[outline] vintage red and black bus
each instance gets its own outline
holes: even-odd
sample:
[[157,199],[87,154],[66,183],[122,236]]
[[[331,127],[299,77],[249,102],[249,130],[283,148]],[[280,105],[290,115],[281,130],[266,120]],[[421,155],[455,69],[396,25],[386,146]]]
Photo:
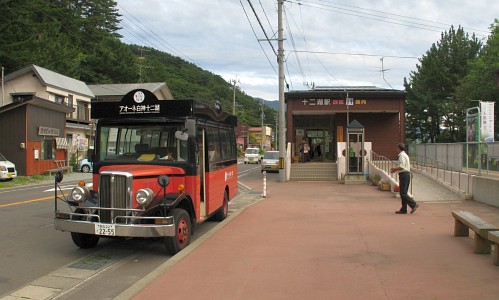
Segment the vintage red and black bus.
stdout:
[[[153,93],[146,90],[134,90],[124,96],[120,102],[92,102],[91,117],[97,120],[94,150],[89,150],[89,158],[93,163],[93,184],[82,182],[66,197],[56,193],[55,208],[55,229],[70,232],[74,243],[81,248],[95,247],[101,237],[154,238],[163,238],[168,253],[173,255],[188,246],[195,226],[210,218],[221,221],[227,217],[229,201],[237,194],[237,155],[234,128],[237,123],[236,117],[223,111],[219,105],[214,108],[195,100],[158,100]],[[62,172],[56,176],[56,182],[62,181]],[[61,207],[61,201],[69,204]]]

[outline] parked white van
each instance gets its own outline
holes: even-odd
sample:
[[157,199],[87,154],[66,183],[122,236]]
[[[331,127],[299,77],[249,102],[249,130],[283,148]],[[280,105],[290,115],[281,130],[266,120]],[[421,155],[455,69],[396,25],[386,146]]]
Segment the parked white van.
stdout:
[[245,164],[250,163],[260,163],[261,161],[260,151],[259,148],[247,148],[245,152],[244,162]]
[[17,172],[14,164],[6,159],[0,152],[0,180],[6,180],[4,179],[10,180],[16,177],[17,177]]

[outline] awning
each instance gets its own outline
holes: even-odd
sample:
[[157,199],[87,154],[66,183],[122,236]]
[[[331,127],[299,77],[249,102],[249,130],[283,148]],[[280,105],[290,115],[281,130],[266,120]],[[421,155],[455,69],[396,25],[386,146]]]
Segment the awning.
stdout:
[[66,122],[66,128],[77,129],[90,130],[92,129],[91,125],[84,124],[80,124],[74,123]]
[[67,138],[57,138],[57,137],[55,138],[56,142],[57,149],[69,149],[69,145],[66,139]]

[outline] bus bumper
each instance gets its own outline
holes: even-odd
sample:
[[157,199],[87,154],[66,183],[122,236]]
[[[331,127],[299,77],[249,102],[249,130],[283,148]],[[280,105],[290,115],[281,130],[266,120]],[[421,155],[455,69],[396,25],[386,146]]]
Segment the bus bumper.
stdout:
[[[54,220],[54,225],[56,230],[95,235],[106,237],[134,237],[153,238],[170,237],[175,236],[175,225],[173,221],[173,217],[167,217],[162,220],[168,219],[168,224],[114,224],[77,220],[62,219],[56,218]],[[99,234],[98,232],[100,227],[107,227],[111,229],[106,231],[106,234]]]

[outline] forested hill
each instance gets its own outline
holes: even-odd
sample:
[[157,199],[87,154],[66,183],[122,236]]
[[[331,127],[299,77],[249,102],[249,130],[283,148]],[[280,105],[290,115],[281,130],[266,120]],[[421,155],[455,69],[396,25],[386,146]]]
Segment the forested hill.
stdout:
[[[214,74],[180,58],[158,50],[140,45],[128,45],[122,42],[118,33],[120,27],[119,16],[115,1],[105,0],[83,0],[75,2],[64,0],[0,0],[0,53],[0,64],[6,75],[29,65],[34,64],[90,84],[150,82],[166,82],[175,99],[197,99],[213,105],[216,100],[220,100],[225,111],[232,112],[233,102],[233,86],[218,75]],[[239,122],[254,126],[261,124],[261,102],[243,92],[236,90],[236,112]],[[265,124],[275,124],[275,112],[264,104]]]
[[[178,57],[150,48],[134,45],[130,45],[130,49],[137,54],[137,60],[136,65],[137,71],[141,74],[139,79],[143,82],[166,82],[170,89],[175,99],[186,99],[191,98],[209,101],[212,106],[215,100],[221,100],[224,110],[231,112],[234,100],[233,95],[233,86],[218,75],[212,73],[201,68]],[[239,90],[236,85],[236,113],[240,123],[244,123],[254,126],[260,126],[261,122],[261,100],[254,98]],[[265,117],[264,124],[275,124],[275,111],[264,102],[263,108]],[[140,59],[140,52],[145,54]]]

